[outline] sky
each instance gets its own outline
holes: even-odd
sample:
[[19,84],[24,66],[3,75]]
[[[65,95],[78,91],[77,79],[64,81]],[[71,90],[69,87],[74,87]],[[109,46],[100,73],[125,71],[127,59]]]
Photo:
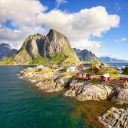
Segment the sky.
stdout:
[[39,33],[45,35],[49,32],[50,29],[55,29],[63,34],[69,39],[70,43],[73,48],[86,49],[91,51],[96,54],[97,57],[103,56],[107,56],[119,59],[124,59],[128,60],[128,50],[127,52],[128,46],[128,20],[127,16],[128,12],[128,0],[0,0],[0,43],[8,43],[13,47],[19,49],[27,37],[31,35]]

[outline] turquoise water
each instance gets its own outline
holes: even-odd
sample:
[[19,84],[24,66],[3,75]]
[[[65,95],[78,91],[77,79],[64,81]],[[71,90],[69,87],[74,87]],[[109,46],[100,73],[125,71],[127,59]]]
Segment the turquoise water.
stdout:
[[86,128],[90,127],[88,126],[82,121],[82,117],[78,117],[71,113],[78,106],[79,106],[78,102],[75,101],[69,98],[63,96],[62,93],[52,95],[48,95],[42,94],[42,91],[38,90],[34,85],[24,80],[18,78],[17,74],[22,70],[28,67],[26,66],[0,66],[0,128]]

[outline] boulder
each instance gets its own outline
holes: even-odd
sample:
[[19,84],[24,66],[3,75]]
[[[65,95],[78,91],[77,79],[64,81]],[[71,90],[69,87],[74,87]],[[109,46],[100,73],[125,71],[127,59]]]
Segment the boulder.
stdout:
[[128,104],[128,89],[120,89],[120,92],[118,89],[118,93],[116,97],[115,95],[111,100],[116,103],[123,104]]
[[108,110],[104,113],[103,114],[100,118],[99,116],[99,121],[105,125],[106,127],[113,128],[128,128],[128,109],[120,108],[118,109],[114,107],[112,107],[112,108]]
[[76,81],[72,81],[71,85],[70,83],[70,88],[67,92],[66,91],[64,95],[67,96],[74,97],[78,100],[82,101],[89,100],[101,100],[106,99],[112,95],[113,93],[113,88],[108,86],[96,85],[92,85],[92,83],[83,83],[85,82],[81,83],[76,83]]

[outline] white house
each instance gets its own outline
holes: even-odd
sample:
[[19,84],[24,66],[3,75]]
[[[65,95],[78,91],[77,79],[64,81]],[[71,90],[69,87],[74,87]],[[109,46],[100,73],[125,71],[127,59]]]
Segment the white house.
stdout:
[[38,65],[37,68],[43,68],[45,66],[41,65]]
[[72,67],[68,67],[67,71],[69,72],[72,71],[77,71],[77,68],[74,66],[70,66]]

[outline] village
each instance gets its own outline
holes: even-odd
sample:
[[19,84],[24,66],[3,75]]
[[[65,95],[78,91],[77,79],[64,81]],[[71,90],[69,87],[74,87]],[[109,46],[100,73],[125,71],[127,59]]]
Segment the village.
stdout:
[[[106,64],[101,63],[101,64],[98,65],[100,66],[93,66],[95,65],[88,63],[84,63],[86,64],[82,64],[75,66],[73,64],[69,66],[56,65],[50,66],[48,67],[53,70],[53,72],[61,73],[65,73],[69,74],[71,73],[75,74],[74,78],[76,78],[80,80],[91,80],[96,79],[102,82],[106,82],[113,81],[127,82],[128,80],[128,75],[121,74],[116,70],[112,67],[110,67]],[[45,66],[42,65],[38,65],[37,68],[38,68],[38,72],[42,72],[43,71],[43,67]]]

